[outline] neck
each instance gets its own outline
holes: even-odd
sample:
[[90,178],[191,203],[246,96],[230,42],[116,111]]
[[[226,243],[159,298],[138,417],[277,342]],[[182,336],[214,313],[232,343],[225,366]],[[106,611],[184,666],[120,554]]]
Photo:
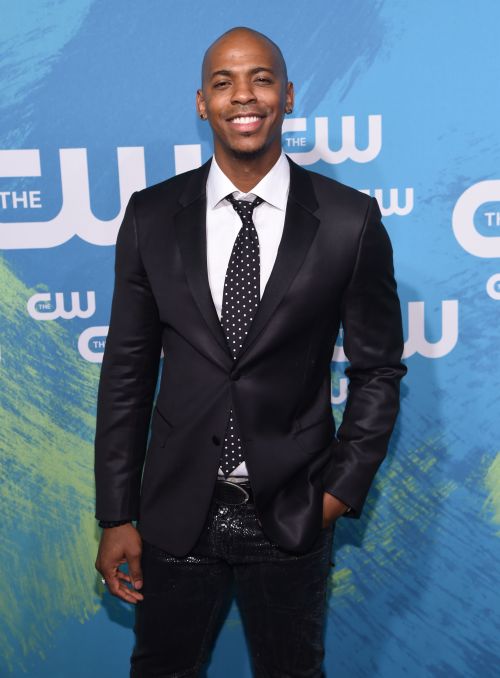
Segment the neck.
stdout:
[[281,145],[275,149],[261,156],[245,159],[246,158],[235,157],[219,151],[215,148],[214,156],[220,168],[236,187],[243,193],[249,193],[270,170],[274,166],[281,154]]

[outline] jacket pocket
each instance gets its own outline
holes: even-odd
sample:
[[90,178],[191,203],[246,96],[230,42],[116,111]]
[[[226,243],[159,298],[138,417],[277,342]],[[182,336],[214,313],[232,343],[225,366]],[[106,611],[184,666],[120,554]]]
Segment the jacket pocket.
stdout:
[[334,440],[335,430],[333,415],[329,415],[314,423],[296,431],[294,437],[298,445],[307,453],[313,453],[325,448]]
[[165,447],[166,442],[173,429],[172,425],[161,413],[155,406],[151,422],[151,431],[150,446],[155,445],[159,447]]

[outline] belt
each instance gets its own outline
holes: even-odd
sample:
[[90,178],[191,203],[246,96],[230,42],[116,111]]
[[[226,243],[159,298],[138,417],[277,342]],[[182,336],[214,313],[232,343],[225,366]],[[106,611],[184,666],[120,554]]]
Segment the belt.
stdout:
[[217,479],[215,484],[214,497],[215,501],[222,504],[235,505],[240,505],[248,503],[253,503],[253,493],[248,481],[240,482],[237,483],[226,480],[221,480]]

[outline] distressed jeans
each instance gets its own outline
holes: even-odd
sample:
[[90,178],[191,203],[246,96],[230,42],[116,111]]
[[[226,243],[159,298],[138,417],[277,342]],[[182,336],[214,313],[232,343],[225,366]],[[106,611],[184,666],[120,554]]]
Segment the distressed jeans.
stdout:
[[252,659],[253,675],[257,678],[319,678],[323,676],[324,638],[327,587],[334,526],[322,529],[308,553],[298,555],[284,551],[266,537],[261,528],[252,503],[235,506],[213,502],[202,534],[193,550],[186,557],[175,557],[144,541],[142,559],[144,600],[136,605],[135,631],[136,641],[131,660],[131,678],[190,678],[202,675],[234,593],[239,608]]

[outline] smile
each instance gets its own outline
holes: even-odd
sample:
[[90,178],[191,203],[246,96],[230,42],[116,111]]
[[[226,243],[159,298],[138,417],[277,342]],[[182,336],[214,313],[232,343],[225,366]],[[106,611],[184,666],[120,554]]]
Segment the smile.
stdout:
[[256,131],[262,126],[264,118],[260,116],[256,115],[240,115],[229,119],[228,122],[231,126],[238,131],[247,133]]
[[258,116],[241,116],[230,119],[232,120],[229,121],[236,124],[247,124],[256,122],[261,120],[262,119]]

